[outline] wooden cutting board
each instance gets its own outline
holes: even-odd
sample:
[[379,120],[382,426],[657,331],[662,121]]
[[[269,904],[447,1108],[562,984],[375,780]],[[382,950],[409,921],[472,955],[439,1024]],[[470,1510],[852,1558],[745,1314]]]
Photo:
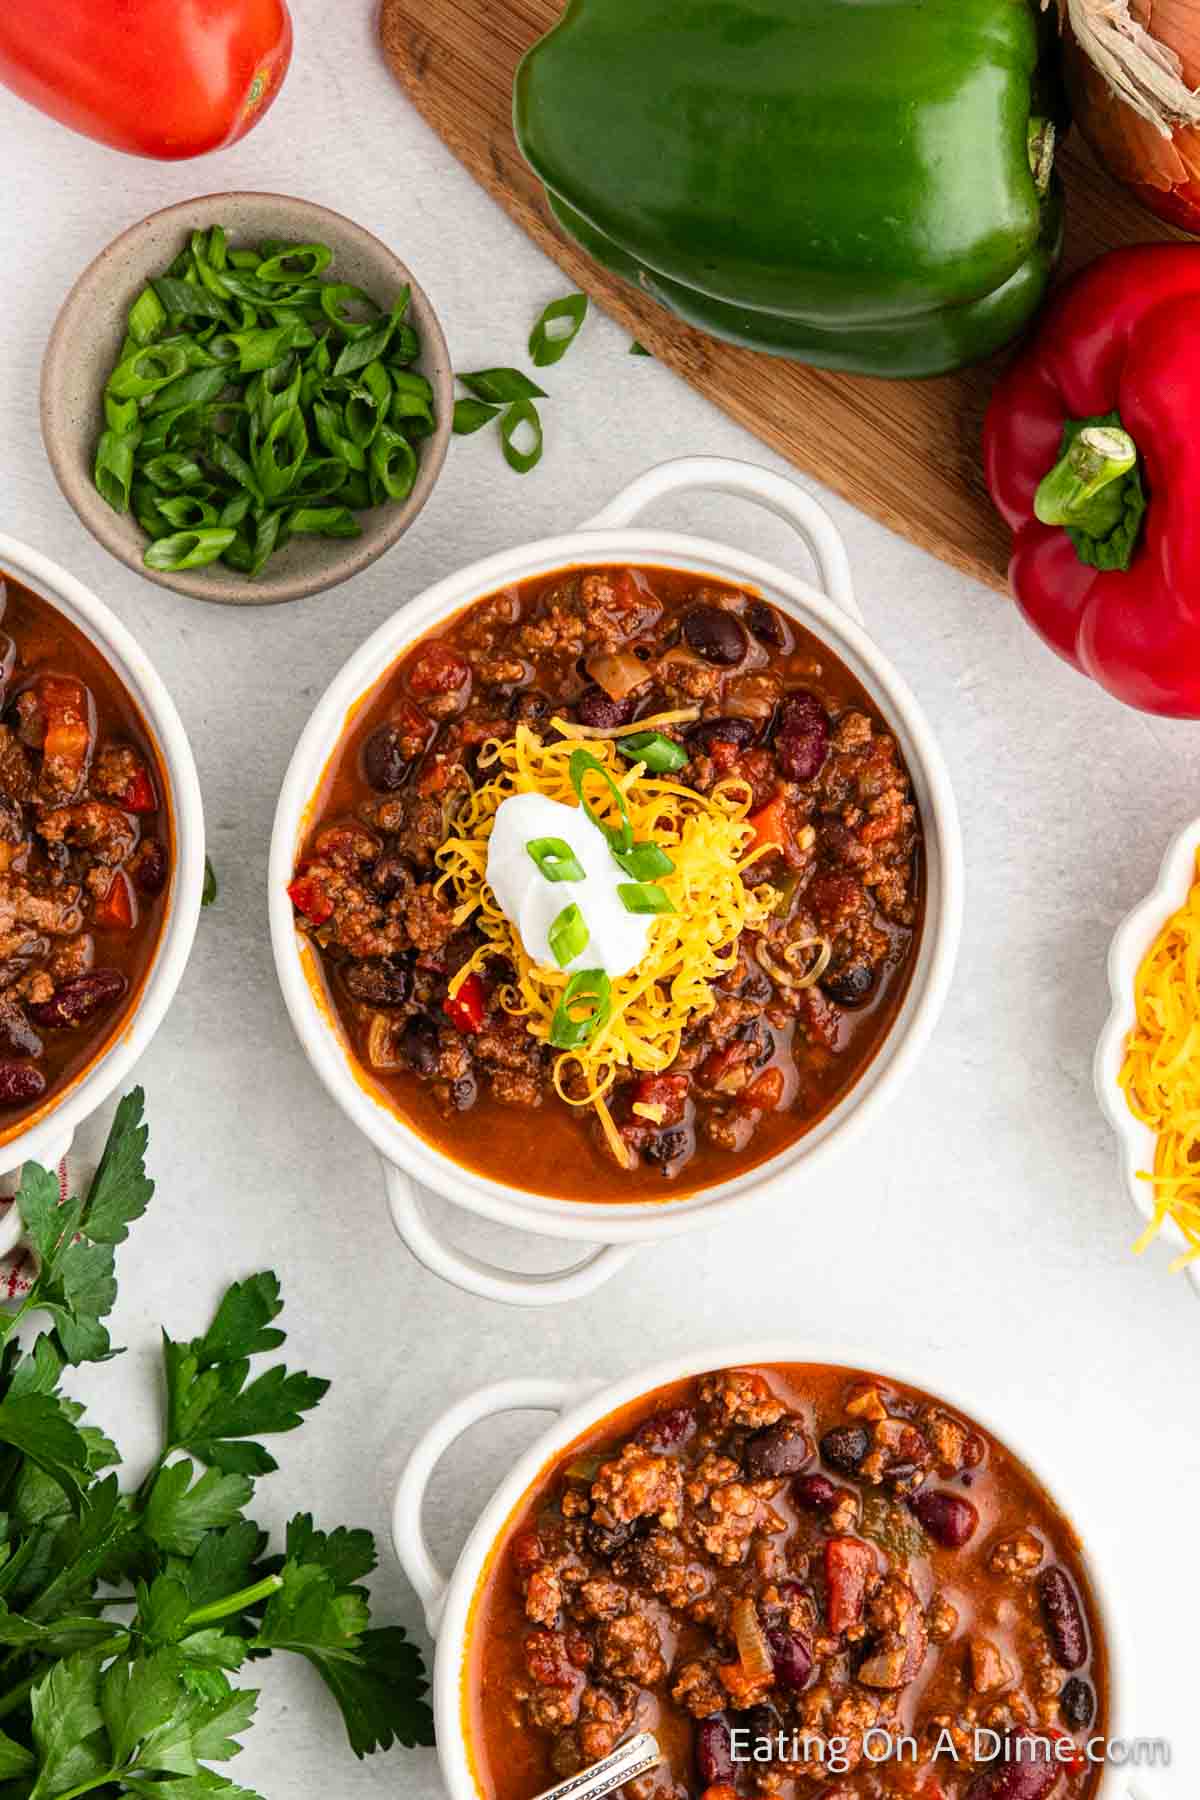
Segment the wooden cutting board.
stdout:
[[[827,373],[727,345],[685,326],[643,294],[597,266],[558,231],[539,184],[517,149],[510,120],[513,74],[523,53],[560,16],[559,0],[382,0],[381,33],[385,56],[415,105],[473,175],[571,278],[651,352],[781,455],[899,533],[959,569],[997,587],[1005,587],[1009,536],[990,505],[980,471],[979,428],[998,363],[926,382],[898,383]],[[1075,267],[1114,245],[1173,235],[1145,214],[1097,168],[1075,137],[1061,156],[1069,203],[1067,267]]]

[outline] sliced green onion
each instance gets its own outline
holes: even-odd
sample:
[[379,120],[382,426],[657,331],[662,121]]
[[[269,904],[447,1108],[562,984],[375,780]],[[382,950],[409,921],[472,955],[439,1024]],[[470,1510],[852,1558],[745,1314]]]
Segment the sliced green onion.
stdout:
[[256,280],[267,284],[280,283],[293,284],[309,280],[321,274],[332,262],[332,250],[326,245],[314,243],[285,246],[278,253],[257,264],[254,273]]
[[228,322],[229,313],[225,305],[203,287],[192,282],[165,277],[153,279],[151,286],[166,314],[180,317],[197,316]]
[[[607,1022],[611,1014],[611,983],[603,970],[580,971],[568,982],[552,1020],[549,1041],[553,1047],[566,1050],[577,1048],[588,1042]],[[574,1016],[580,1007],[586,1009],[581,1017]]]
[[93,475],[96,487],[112,509],[121,513],[129,512],[131,490],[135,469],[135,456],[138,440],[136,435],[108,430],[101,435],[97,448]]
[[166,313],[153,288],[148,286],[141,293],[131,308],[126,322],[129,335],[140,345],[148,345],[160,335],[166,323]]
[[503,409],[498,405],[488,404],[472,398],[461,398],[455,401],[453,420],[453,434],[466,436],[474,434],[497,417]]
[[341,351],[333,368],[335,377],[345,377],[355,373],[370,363],[384,357],[395,326],[394,320],[388,317],[380,324],[347,342]]
[[628,852],[613,851],[614,861],[636,882],[648,882],[674,872],[675,865],[667,853],[656,842],[635,843]]
[[[529,341],[529,352],[534,365],[540,368],[555,364],[564,356],[577,337],[586,317],[589,303],[586,294],[577,292],[552,302],[545,308],[533,327]],[[562,320],[567,321],[567,330],[552,332],[549,328]]]
[[561,911],[552,922],[548,930],[548,940],[551,951],[560,967],[565,968],[585,949],[589,941],[589,933],[578,904],[570,904]]
[[[529,473],[540,461],[543,453],[543,433],[539,414],[532,401],[517,401],[507,408],[500,422],[503,454],[510,467],[519,474]],[[515,441],[516,435],[522,427],[529,427],[534,435],[529,450],[520,450]]]
[[408,438],[388,426],[381,426],[370,448],[369,461],[372,474],[390,499],[398,501],[407,498],[414,486],[418,470],[417,454]]
[[[323,286],[320,298],[321,308],[329,322],[344,336],[355,337],[370,329],[381,310],[371,296],[358,287],[343,283]],[[357,321],[348,316],[345,309],[350,306],[368,307],[373,317],[370,322]]]
[[[568,766],[571,782],[580,804],[590,820],[604,835],[613,851],[627,852],[633,848],[633,833],[625,797],[604,765],[591,752],[581,749],[572,753]],[[607,786],[622,818],[620,828],[609,828],[588,802],[585,792],[585,783],[588,774],[598,774]]]
[[350,538],[361,536],[361,529],[349,508],[345,506],[325,507],[300,507],[291,512],[288,522],[292,533],[327,537]]
[[279,499],[291,490],[308,455],[309,447],[307,432],[299,406],[294,406],[276,416],[255,458],[254,465],[260,488],[268,501]]
[[617,892],[626,910],[632,914],[662,914],[676,911],[674,904],[662,888],[651,883],[632,883],[618,884]]
[[546,880],[552,883],[586,880],[585,872],[570,845],[561,838],[546,837],[527,841],[526,850]]
[[109,379],[107,391],[115,400],[140,399],[157,393],[187,373],[188,365],[186,353],[178,346],[150,347],[136,352],[116,366]]
[[199,529],[219,525],[219,516],[215,507],[196,495],[188,494],[162,497],[157,503],[158,510],[175,531]]
[[613,740],[621,754],[633,760],[643,762],[653,773],[664,773],[676,771],[688,762],[688,753],[672,740],[654,730],[632,734]]
[[207,565],[217,560],[233,541],[235,533],[232,529],[211,528],[195,531],[178,532],[154,541],[146,550],[143,560],[146,567],[165,572],[175,572]]
[[460,374],[457,378],[474,396],[490,404],[507,405],[517,402],[548,397],[545,391],[520,371],[512,368],[495,368],[467,374]]

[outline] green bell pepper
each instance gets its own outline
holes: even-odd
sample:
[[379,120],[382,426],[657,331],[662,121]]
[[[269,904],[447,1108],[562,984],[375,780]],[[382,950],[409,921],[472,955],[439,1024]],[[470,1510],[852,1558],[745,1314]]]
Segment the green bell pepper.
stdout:
[[891,377],[935,375],[985,357],[1017,335],[1042,302],[1062,244],[1061,199],[1053,171],[1054,134],[1060,115],[1047,38],[1032,0],[621,0],[570,0],[562,19],[526,56],[517,74],[514,109],[517,138],[560,223],[599,263],[640,287],[690,324],[739,344],[827,368]]

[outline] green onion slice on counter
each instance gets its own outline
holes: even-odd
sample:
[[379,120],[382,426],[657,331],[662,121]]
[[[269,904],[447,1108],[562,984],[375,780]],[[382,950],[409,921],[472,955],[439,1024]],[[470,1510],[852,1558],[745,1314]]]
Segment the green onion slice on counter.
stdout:
[[[555,364],[564,356],[579,334],[586,317],[589,303],[586,294],[576,292],[552,302],[545,308],[533,327],[529,340],[529,354],[535,366],[540,368]],[[566,321],[566,329],[551,330],[562,321]]]
[[675,912],[676,908],[663,889],[653,884],[639,883],[618,884],[617,892],[626,910],[632,914],[662,914]]
[[526,850],[546,880],[552,883],[585,880],[585,872],[569,844],[563,838],[545,837],[527,841]]
[[[568,764],[570,778],[580,805],[590,820],[604,835],[614,853],[630,851],[633,847],[633,833],[625,797],[603,764],[587,750],[574,751]],[[619,811],[621,819],[620,827],[609,828],[586,798],[585,785],[589,773],[598,775],[606,785]]]
[[[518,401],[508,407],[500,422],[503,454],[509,466],[519,474],[529,473],[541,460],[544,443],[540,415],[532,401]],[[523,426],[528,426],[533,434],[529,449],[522,450],[516,442],[517,434]]]
[[675,865],[669,855],[659,845],[652,842],[634,843],[628,852],[613,851],[614,859],[625,873],[638,883],[652,881],[674,872]]
[[457,379],[477,398],[490,404],[507,405],[525,400],[534,400],[548,397],[545,391],[520,371],[513,368],[503,367],[457,375]]
[[564,908],[551,923],[548,932],[548,940],[552,954],[560,967],[564,968],[585,949],[589,940],[589,933],[578,905],[572,904]]
[[498,417],[501,411],[500,406],[483,402],[472,398],[460,398],[455,403],[453,418],[453,431],[455,435],[468,436],[478,431]]
[[647,731],[630,734],[615,740],[617,749],[632,760],[643,762],[653,773],[667,773],[676,771],[685,765],[688,760],[687,752],[674,741],[655,731]]
[[578,1048],[589,1041],[607,1022],[611,1013],[611,983],[603,970],[588,970],[577,973],[568,983],[552,1020],[549,1041],[553,1047],[566,1050]]

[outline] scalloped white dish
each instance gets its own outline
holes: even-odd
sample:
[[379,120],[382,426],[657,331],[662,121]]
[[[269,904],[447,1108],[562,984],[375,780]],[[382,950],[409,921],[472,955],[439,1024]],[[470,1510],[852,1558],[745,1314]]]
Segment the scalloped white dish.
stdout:
[[[1094,1079],[1098,1099],[1118,1138],[1123,1179],[1135,1209],[1148,1222],[1153,1215],[1151,1184],[1138,1179],[1138,1171],[1153,1169],[1155,1134],[1138,1120],[1129,1109],[1119,1083],[1126,1038],[1135,1021],[1135,979],[1142,960],[1167,918],[1185,902],[1195,877],[1196,856],[1200,846],[1200,818],[1181,828],[1166,848],[1155,887],[1124,919],[1113,938],[1108,957],[1108,975],[1112,1006],[1098,1044],[1094,1064]],[[1162,1230],[1166,1242],[1185,1249],[1183,1233],[1169,1220]],[[1200,1264],[1193,1264],[1186,1272],[1200,1297]]]

